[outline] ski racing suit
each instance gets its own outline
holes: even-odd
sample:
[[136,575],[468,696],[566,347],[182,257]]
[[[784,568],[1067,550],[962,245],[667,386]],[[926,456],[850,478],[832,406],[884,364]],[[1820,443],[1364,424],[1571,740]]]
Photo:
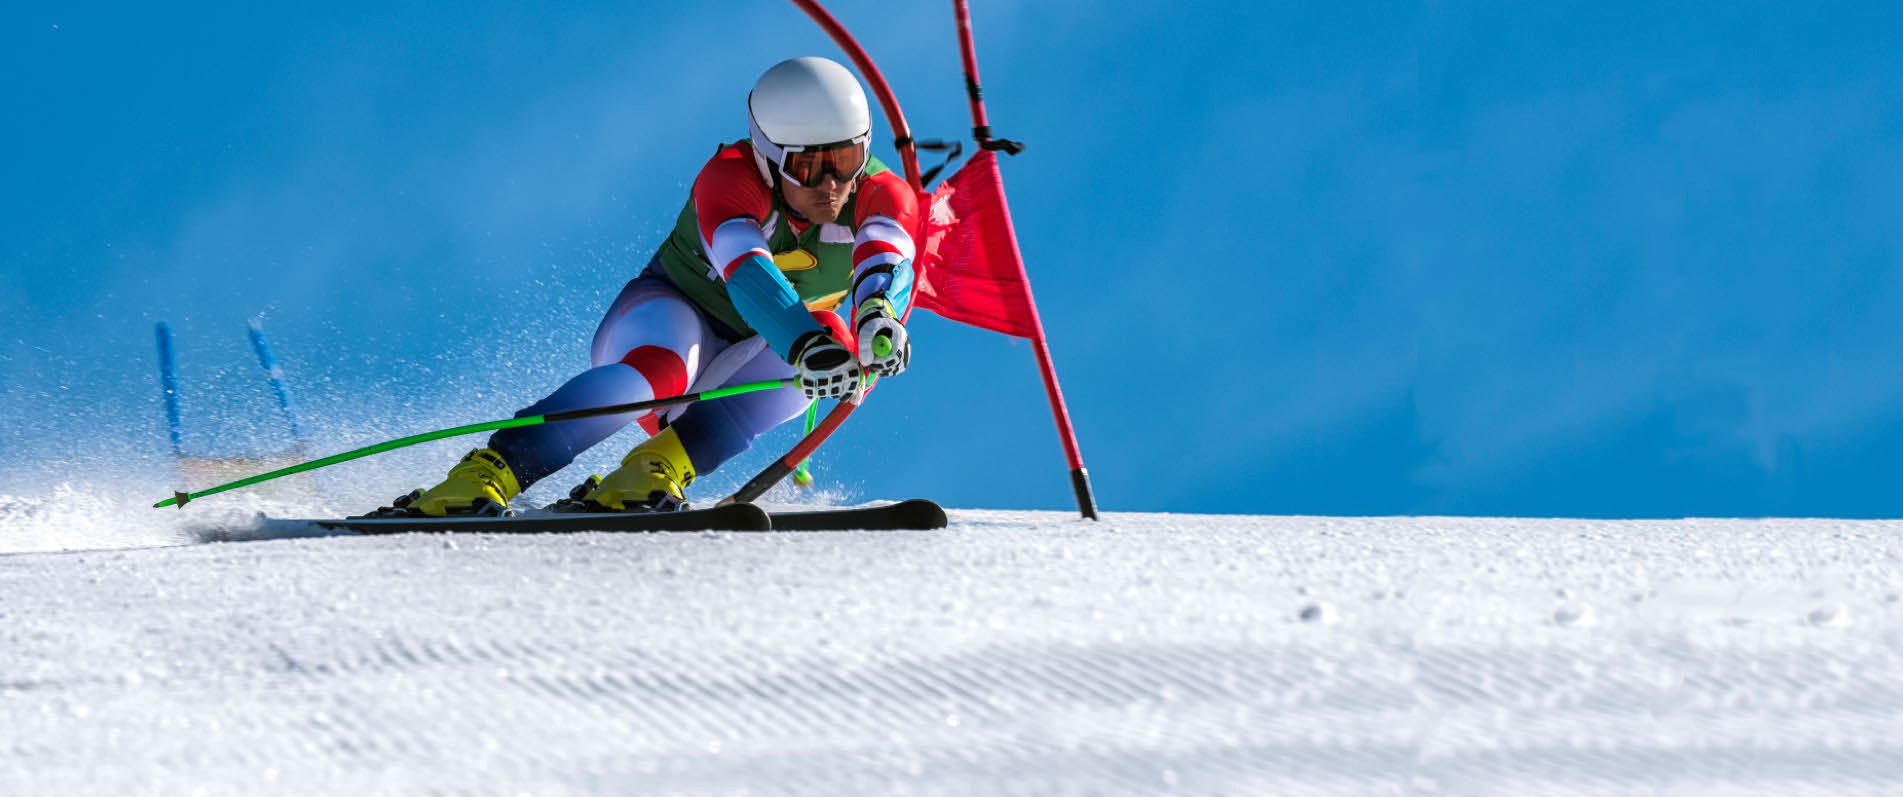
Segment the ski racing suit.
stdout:
[[[823,327],[815,315],[843,306],[848,314],[865,299],[883,293],[902,317],[912,298],[914,243],[909,232],[918,223],[918,199],[904,180],[871,156],[836,223],[813,224],[797,216],[756,167],[749,141],[724,146],[700,171],[675,227],[643,271],[626,285],[598,325],[591,347],[591,368],[569,380],[550,395],[517,413],[519,417],[618,404],[792,376],[797,370],[784,359],[795,340]],[[582,452],[636,421],[652,436],[665,426],[673,427],[697,474],[706,474],[747,449],[757,437],[802,413],[811,402],[797,387],[747,393],[636,416],[632,413],[506,429],[492,435],[489,445],[509,463],[523,489],[570,464]]]

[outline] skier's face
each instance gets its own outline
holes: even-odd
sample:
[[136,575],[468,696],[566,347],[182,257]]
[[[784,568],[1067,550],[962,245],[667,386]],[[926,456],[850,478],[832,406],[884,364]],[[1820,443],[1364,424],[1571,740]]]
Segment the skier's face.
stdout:
[[811,187],[803,187],[786,180],[781,181],[783,194],[789,206],[801,216],[813,223],[824,224],[836,222],[852,192],[855,181],[838,179],[834,174],[826,173]]

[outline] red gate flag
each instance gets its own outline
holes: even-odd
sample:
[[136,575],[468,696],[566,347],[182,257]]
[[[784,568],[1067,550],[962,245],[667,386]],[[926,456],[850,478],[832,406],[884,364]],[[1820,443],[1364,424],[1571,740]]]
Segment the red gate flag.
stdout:
[[915,264],[915,304],[951,320],[1030,340],[1070,467],[1079,510],[1084,518],[1097,519],[1096,504],[1029,285],[994,150],[1001,148],[1015,154],[1023,148],[1014,142],[993,138],[983,106],[967,0],[953,0],[973,127],[973,137],[981,148],[965,166],[924,199],[927,211]]
[[951,320],[1030,340],[1072,472],[1073,485],[1083,517],[1096,519],[1095,501],[1060,389],[1044,332],[1032,297],[1003,190],[1002,179],[994,151],[981,149],[963,168],[942,183],[926,200],[923,242],[916,264],[916,305]]
[[980,150],[959,171],[942,182],[928,199],[923,245],[916,267],[916,305],[948,319],[1021,338],[1036,338],[1035,313],[1008,224],[1000,172],[994,151]]

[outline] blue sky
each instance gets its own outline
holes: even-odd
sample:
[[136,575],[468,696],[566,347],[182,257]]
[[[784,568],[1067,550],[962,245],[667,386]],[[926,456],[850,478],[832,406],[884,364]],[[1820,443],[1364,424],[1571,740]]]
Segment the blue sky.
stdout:
[[[1896,79],[1900,14],[1873,3],[985,3],[973,7],[989,109],[999,134],[1030,144],[1004,171],[1024,251],[1100,501],[1107,510],[1380,514],[1896,516],[1901,513],[1903,286],[1903,86]],[[718,143],[745,135],[744,92],[762,69],[787,56],[838,52],[791,4],[464,4],[399,2],[276,9],[198,2],[167,8],[89,3],[5,12],[0,62],[9,78],[0,243],[0,471],[25,495],[114,463],[163,464],[166,448],[150,339],[157,320],[178,328],[192,449],[224,453],[281,444],[270,401],[244,347],[244,321],[263,314],[321,451],[510,414],[582,366],[598,312],[662,239],[695,171]],[[819,475],[852,498],[933,496],[953,505],[1066,509],[1069,486],[1028,345],[927,317],[914,322],[915,357],[822,453]],[[884,68],[921,138],[968,133],[949,5],[829,4]],[[466,445],[425,451],[411,475],[337,467],[379,497],[433,479]],[[709,490],[739,481],[764,452],[709,481]]]

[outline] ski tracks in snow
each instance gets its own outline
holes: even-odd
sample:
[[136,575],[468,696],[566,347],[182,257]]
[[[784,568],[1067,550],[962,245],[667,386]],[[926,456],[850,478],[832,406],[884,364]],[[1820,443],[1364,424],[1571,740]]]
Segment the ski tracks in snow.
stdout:
[[286,540],[0,558],[0,793],[767,794],[1883,794],[1903,785],[1903,631],[1892,527],[1862,526],[1126,516],[1086,525],[1053,513],[965,512],[938,534],[434,536]]

